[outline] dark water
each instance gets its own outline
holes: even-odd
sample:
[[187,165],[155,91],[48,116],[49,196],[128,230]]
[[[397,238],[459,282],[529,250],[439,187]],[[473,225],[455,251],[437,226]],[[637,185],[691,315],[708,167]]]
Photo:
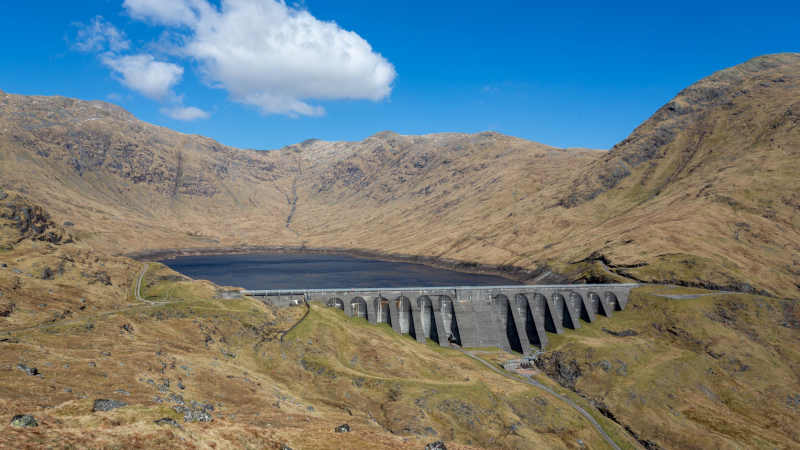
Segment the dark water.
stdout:
[[243,254],[239,255],[217,255],[189,256],[166,260],[160,262],[181,273],[192,278],[209,280],[221,286],[234,286],[253,290],[272,289],[302,289],[401,287],[470,286],[515,285],[522,283],[496,276],[463,273],[416,264],[378,261],[337,255],[293,254]]

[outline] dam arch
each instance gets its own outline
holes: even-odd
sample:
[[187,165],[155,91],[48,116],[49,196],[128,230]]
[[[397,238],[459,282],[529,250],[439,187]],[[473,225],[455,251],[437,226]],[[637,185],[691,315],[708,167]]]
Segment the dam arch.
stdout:
[[389,301],[385,298],[383,296],[374,298],[373,302],[375,314],[376,323],[385,323],[391,325],[391,318],[389,305]]
[[499,294],[494,297],[503,330],[507,337],[510,346],[512,350],[524,353],[523,340],[520,335],[520,331],[517,326],[517,321],[514,312],[517,311],[513,308],[509,299],[505,294]]
[[350,304],[352,315],[352,317],[356,317],[361,318],[368,319],[367,312],[367,305],[365,300],[361,297],[356,297],[351,300]]
[[344,304],[343,300],[337,297],[333,297],[335,298],[330,298],[327,303],[327,306],[342,310],[344,310]]

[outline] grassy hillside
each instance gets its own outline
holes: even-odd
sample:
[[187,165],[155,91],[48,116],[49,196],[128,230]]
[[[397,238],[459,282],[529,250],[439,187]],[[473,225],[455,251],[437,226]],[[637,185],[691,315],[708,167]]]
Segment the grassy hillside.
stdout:
[[[41,426],[31,429],[7,428],[0,438],[0,446],[32,447],[45,445],[69,448],[232,448],[277,448],[283,442],[296,449],[361,448],[419,448],[435,440],[445,440],[449,448],[578,448],[579,440],[592,448],[607,448],[596,432],[583,418],[553,398],[524,384],[505,379],[460,353],[398,335],[388,327],[369,326],[363,319],[346,318],[340,311],[313,304],[307,318],[281,342],[280,335],[302,316],[305,307],[277,309],[251,299],[184,301],[162,306],[126,310],[73,323],[6,335],[0,342],[0,392],[11,393],[0,398],[6,424],[15,414],[33,414]],[[210,423],[186,423],[174,407],[196,403],[214,416]],[[92,404],[97,398],[121,400],[129,405],[109,412],[92,412]],[[632,445],[622,428],[607,420],[603,424],[629,449]],[[21,363],[38,368],[44,378],[29,376],[14,366]],[[182,425],[181,429],[153,423],[160,418],[172,418]],[[353,429],[352,433],[334,433],[333,428],[347,422]]]
[[685,295],[686,291],[650,287],[634,290],[629,308],[607,323],[597,322],[552,338],[549,352],[537,365],[563,386],[577,393],[653,448],[708,449],[771,448],[800,448],[796,424],[800,422],[800,303],[795,300],[778,300],[759,296],[714,294],[690,299],[672,299],[656,295]]

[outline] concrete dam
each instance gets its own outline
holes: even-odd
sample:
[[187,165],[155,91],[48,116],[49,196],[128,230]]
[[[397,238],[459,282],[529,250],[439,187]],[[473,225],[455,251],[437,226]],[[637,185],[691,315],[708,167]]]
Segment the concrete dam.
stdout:
[[342,309],[349,317],[361,317],[373,324],[387,323],[398,333],[408,334],[423,343],[430,339],[445,347],[454,344],[464,347],[497,347],[530,355],[535,347],[543,350],[548,341],[547,333],[563,334],[565,329],[577,329],[581,327],[580,321],[594,322],[598,315],[612,317],[614,311],[623,311],[627,303],[629,292],[638,284],[597,284],[593,285],[532,285],[476,287],[314,289],[310,290],[244,290],[240,294],[263,298],[278,306],[290,306],[309,301],[319,301],[331,307]]

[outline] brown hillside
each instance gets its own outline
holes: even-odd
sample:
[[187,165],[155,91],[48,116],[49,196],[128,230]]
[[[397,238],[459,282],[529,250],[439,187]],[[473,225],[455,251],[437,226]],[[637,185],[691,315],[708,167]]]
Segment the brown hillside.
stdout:
[[138,121],[117,107],[100,102],[0,94],[0,181],[38,198],[60,222],[72,222],[71,234],[108,251],[122,253],[157,248],[281,245],[367,250],[387,254],[416,255],[531,270],[538,282],[631,278],[795,296],[800,292],[800,257],[797,250],[800,209],[797,150],[800,146],[800,57],[796,53],[763,56],[712,75],[687,88],[609,152],[555,148],[494,133],[402,136],[386,131],[359,142],[308,141],[271,152],[232,149],[202,137],[184,135]]

